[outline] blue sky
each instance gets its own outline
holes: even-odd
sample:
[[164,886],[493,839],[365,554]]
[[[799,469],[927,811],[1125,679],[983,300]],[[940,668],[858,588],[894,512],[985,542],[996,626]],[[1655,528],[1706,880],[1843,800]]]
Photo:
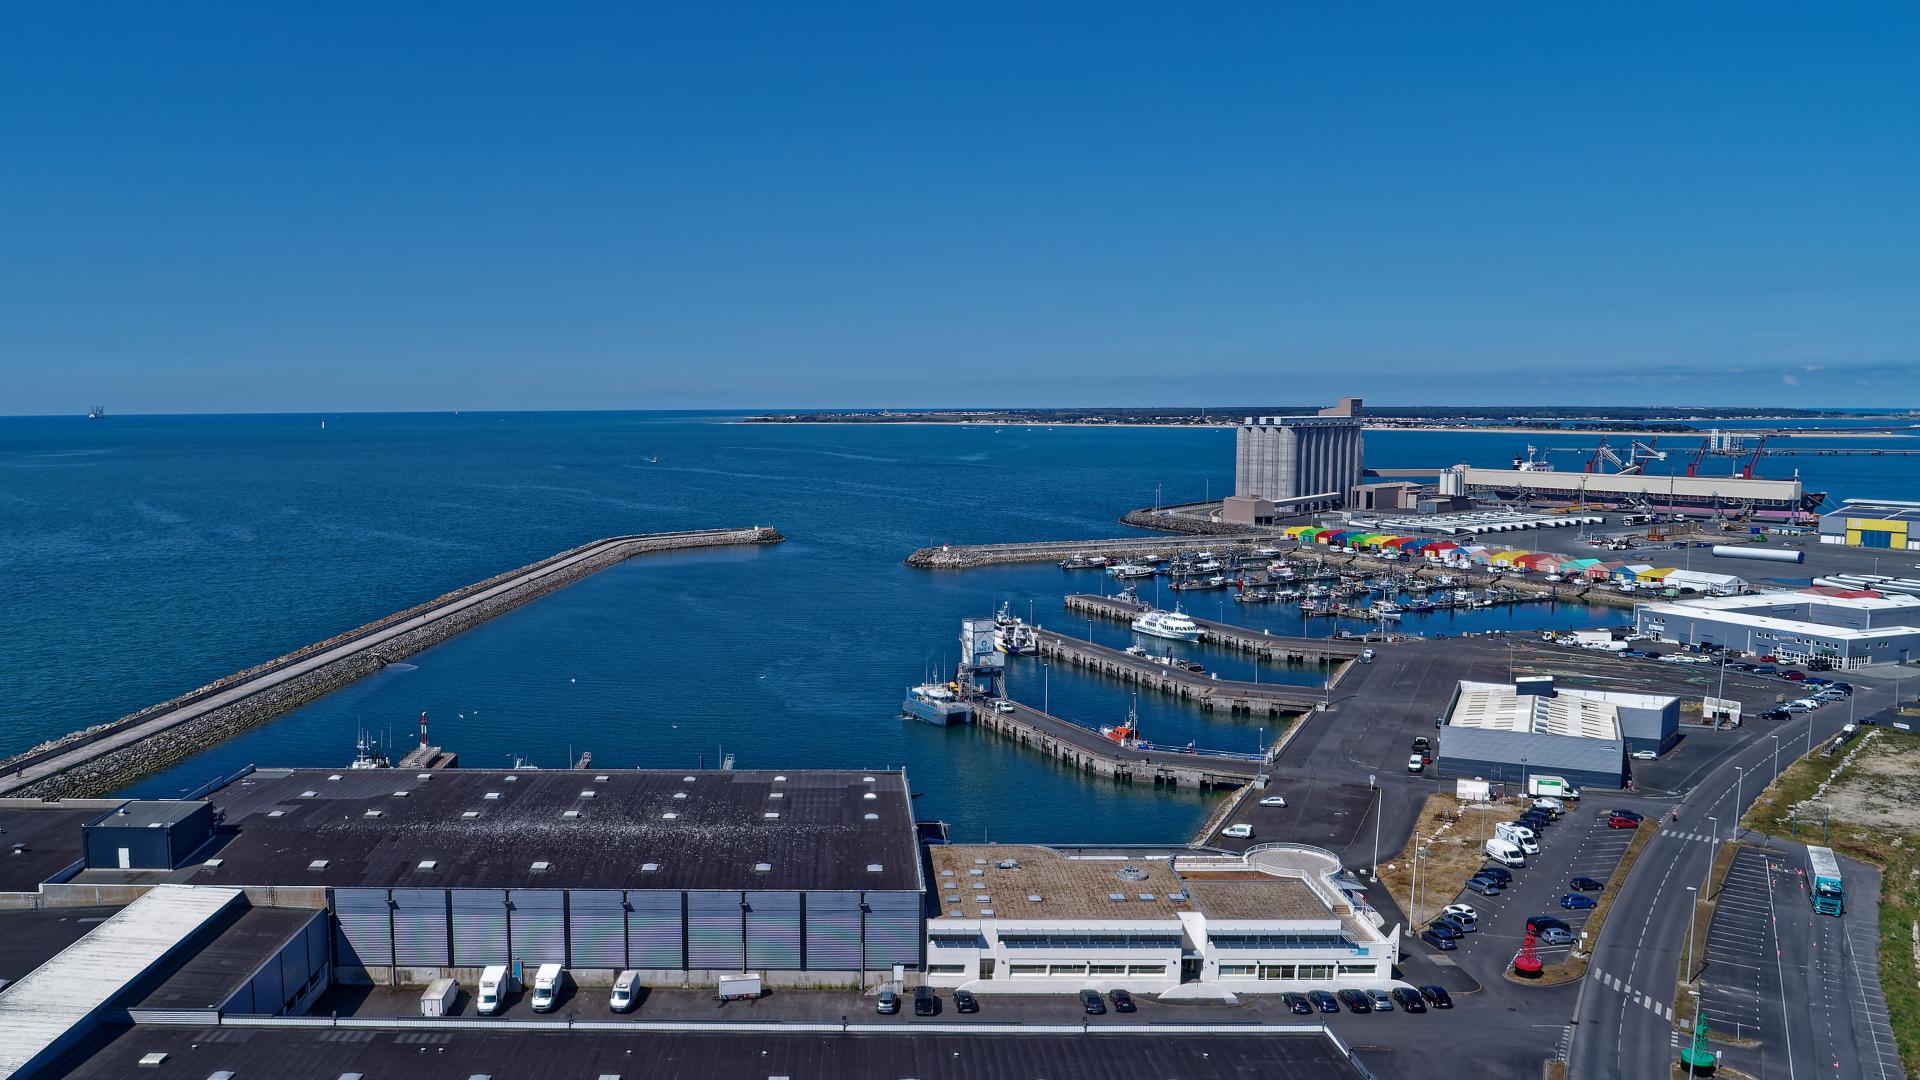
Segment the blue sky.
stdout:
[[0,63],[0,412],[414,409],[1291,403],[1351,392],[1388,403],[1920,405],[1920,8],[1913,5],[1202,5],[685,5],[499,5],[475,3],[29,5],[10,10]]

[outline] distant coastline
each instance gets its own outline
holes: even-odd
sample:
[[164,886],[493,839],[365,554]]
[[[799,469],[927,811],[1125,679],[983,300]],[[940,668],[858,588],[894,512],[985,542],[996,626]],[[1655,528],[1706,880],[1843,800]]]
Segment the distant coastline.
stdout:
[[[1778,428],[1733,429],[1735,434],[1781,438],[1819,438],[1852,439],[1916,437],[1919,420],[1860,414],[1816,411],[1793,414],[1690,415],[1685,417],[1564,417],[1539,422],[1467,423],[1455,418],[1369,417],[1362,427],[1369,432],[1412,431],[1477,434],[1647,438],[1700,436],[1723,423],[1780,423]],[[829,412],[754,415],[735,419],[730,423],[844,426],[902,426],[1037,427],[1234,429],[1240,421],[1220,415],[1133,417],[1118,416],[1055,416],[1024,412],[920,411],[885,413]],[[1872,429],[1831,429],[1793,426],[1797,420],[1857,420],[1886,424]],[[1258,415],[1282,415],[1269,410]]]

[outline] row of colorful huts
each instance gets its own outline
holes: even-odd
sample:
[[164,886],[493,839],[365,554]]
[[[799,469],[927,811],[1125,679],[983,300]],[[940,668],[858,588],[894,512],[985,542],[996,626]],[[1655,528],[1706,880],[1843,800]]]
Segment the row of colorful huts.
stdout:
[[1396,552],[1402,557],[1463,569],[1482,568],[1559,575],[1565,578],[1617,583],[1630,582],[1658,589],[1672,586],[1687,592],[1744,593],[1748,583],[1734,575],[1715,574],[1627,561],[1501,548],[1443,539],[1401,536],[1317,526],[1293,526],[1283,531],[1303,544],[1309,543],[1362,553]]

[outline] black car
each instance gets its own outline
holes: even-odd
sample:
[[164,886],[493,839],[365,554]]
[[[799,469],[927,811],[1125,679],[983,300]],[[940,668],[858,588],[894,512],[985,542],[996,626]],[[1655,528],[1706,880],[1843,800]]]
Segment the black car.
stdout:
[[979,1011],[978,1001],[971,991],[960,989],[953,994],[956,1011],[962,1014],[973,1014]]
[[1513,876],[1510,870],[1505,867],[1496,865],[1482,866],[1473,876],[1491,879],[1503,885],[1510,883]]
[[1292,1013],[1299,1015],[1309,1015],[1313,1013],[1314,1007],[1307,997],[1303,994],[1295,992],[1287,992],[1282,994],[1282,1000],[1288,1006]]
[[1369,1013],[1373,1010],[1370,998],[1362,991],[1351,989],[1344,989],[1337,992],[1338,999],[1352,1014]]
[[1520,824],[1532,826],[1537,822],[1541,825],[1550,824],[1553,819],[1551,813],[1542,808],[1536,808],[1523,813],[1518,820]]
[[1337,1013],[1340,1007],[1339,1002],[1334,994],[1325,990],[1313,990],[1306,993],[1309,1000],[1321,1013]]
[[1414,989],[1406,987],[1395,987],[1390,993],[1396,1004],[1404,1011],[1410,1013],[1424,1013],[1428,1010],[1421,993]]
[[1129,992],[1124,989],[1112,989],[1108,995],[1116,1012],[1121,1013],[1132,1013],[1136,1011],[1136,1006]]
[[1450,931],[1454,937],[1460,937],[1473,931],[1473,927],[1466,923],[1451,916],[1442,916],[1431,923],[1434,928]]
[[1420,936],[1421,940],[1441,951],[1453,951],[1457,949],[1457,943],[1452,937],[1443,935],[1430,928],[1422,932]]
[[1086,1015],[1104,1015],[1107,1011],[1106,1006],[1100,994],[1092,989],[1085,989],[1080,992],[1080,1000]]
[[1536,915],[1528,918],[1526,922],[1526,928],[1537,935],[1546,929],[1552,927],[1570,931],[1568,924],[1558,918],[1547,915]]
[[913,1006],[914,1016],[934,1016],[939,1011],[938,998],[931,987],[922,986],[915,989]]
[[1583,892],[1594,891],[1602,891],[1605,887],[1604,883],[1590,877],[1574,877],[1569,883],[1572,889]]
[[1453,924],[1435,920],[1428,928],[1444,937],[1455,938],[1462,936],[1462,932]]
[[1629,809],[1617,808],[1608,812],[1613,816],[1627,818],[1637,822],[1644,820],[1644,815],[1638,812]]
[[1421,995],[1428,1005],[1435,1009],[1451,1009],[1453,1004],[1447,990],[1443,987],[1436,985],[1422,985],[1418,988]]

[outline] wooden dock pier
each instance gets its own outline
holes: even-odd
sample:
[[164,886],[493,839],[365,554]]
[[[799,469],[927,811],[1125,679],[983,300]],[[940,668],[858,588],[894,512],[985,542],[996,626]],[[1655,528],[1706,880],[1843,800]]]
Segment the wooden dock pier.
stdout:
[[1014,702],[1012,712],[999,711],[987,699],[974,702],[976,727],[1043,754],[1073,769],[1127,783],[1150,783],[1167,787],[1239,788],[1264,772],[1267,762],[1252,755],[1230,755],[1200,751],[1190,753],[1127,748],[1095,731]]
[[1324,691],[1301,686],[1214,679],[1205,675],[1150,661],[1117,649],[1065,636],[1054,631],[1036,630],[1041,657],[1075,664],[1192,702],[1204,709],[1267,715],[1310,712],[1324,700]]
[[[1261,659],[1304,662],[1339,663],[1356,660],[1368,646],[1362,642],[1344,639],[1274,635],[1196,617],[1193,621],[1205,631],[1207,642],[1221,647],[1256,653]],[[1094,594],[1071,594],[1063,601],[1068,610],[1120,621],[1130,621],[1149,607]]]

